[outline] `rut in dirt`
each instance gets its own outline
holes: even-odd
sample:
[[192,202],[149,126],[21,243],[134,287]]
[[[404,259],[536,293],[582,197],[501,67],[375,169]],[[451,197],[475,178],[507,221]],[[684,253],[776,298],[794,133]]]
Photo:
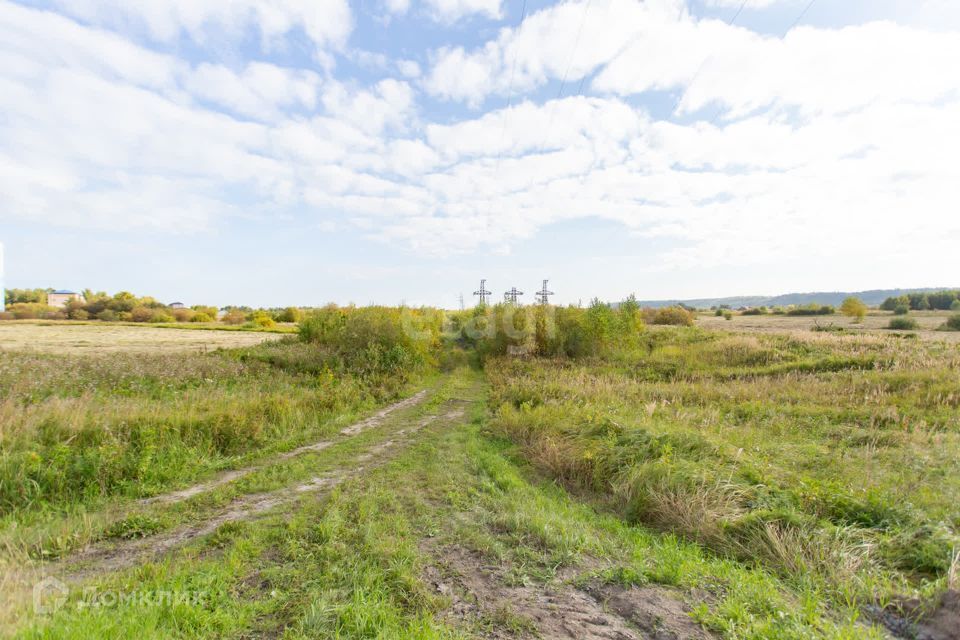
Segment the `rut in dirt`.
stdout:
[[340,438],[326,439],[282,453],[270,459],[243,468],[222,473],[212,480],[196,484],[184,489],[140,500],[139,504],[175,504],[225,485],[249,475],[275,462],[290,459],[305,453],[322,451],[344,438],[355,436],[366,430],[378,426],[391,414],[397,411],[418,405],[427,397],[427,391],[423,390],[410,397],[388,406],[368,417],[339,431]]
[[413,442],[419,432],[437,421],[451,422],[464,416],[464,407],[456,406],[443,413],[424,416],[414,423],[397,430],[356,457],[344,462],[339,468],[313,477],[298,484],[269,492],[240,496],[200,522],[192,523],[140,539],[95,544],[61,561],[61,572],[49,571],[64,580],[77,581],[98,574],[130,567],[139,562],[158,557],[175,549],[213,533],[226,523],[250,520],[289,504],[306,494],[322,495],[343,482],[357,477],[392,460],[399,450]]
[[[560,580],[546,585],[508,585],[504,567],[486,562],[480,554],[457,547],[446,547],[428,552],[437,559],[437,564],[426,569],[425,580],[452,602],[446,616],[457,626],[479,627],[481,637],[496,640],[505,640],[520,637],[537,637],[555,640],[713,640],[714,636],[697,624],[689,615],[690,607],[678,591],[658,586],[630,587],[594,584],[579,588]],[[518,633],[516,620],[522,620],[527,633]],[[496,620],[513,619],[513,624],[497,626]]]

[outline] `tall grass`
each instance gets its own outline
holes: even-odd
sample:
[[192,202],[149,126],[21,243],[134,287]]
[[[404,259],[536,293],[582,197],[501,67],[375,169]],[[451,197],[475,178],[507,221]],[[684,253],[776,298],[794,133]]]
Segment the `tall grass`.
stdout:
[[568,486],[608,495],[625,518],[684,535],[723,555],[762,564],[803,585],[814,585],[839,599],[864,598],[926,584],[941,584],[947,579],[960,538],[960,394],[955,386],[960,350],[943,344],[906,344],[894,338],[814,334],[790,336],[738,336],[684,329],[651,331],[642,347],[623,350],[589,361],[491,359],[487,364],[497,429],[521,445],[526,455],[539,467]]
[[114,496],[144,496],[272,449],[287,447],[335,429],[331,419],[392,398],[417,374],[408,369],[371,372],[342,367],[342,360],[325,347],[291,341],[211,354],[120,354],[77,356],[3,353],[0,363],[0,516],[74,507]]

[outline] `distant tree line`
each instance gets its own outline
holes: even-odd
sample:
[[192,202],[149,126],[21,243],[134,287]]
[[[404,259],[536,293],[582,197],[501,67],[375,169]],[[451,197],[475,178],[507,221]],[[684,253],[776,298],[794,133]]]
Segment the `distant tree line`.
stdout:
[[229,306],[219,310],[216,306],[202,305],[180,308],[174,308],[149,296],[140,297],[125,291],[112,295],[87,289],[82,292],[82,299],[72,300],[60,309],[48,306],[48,295],[54,289],[9,289],[5,291],[6,312],[0,314],[0,319],[89,320],[112,322],[167,323],[207,323],[219,320],[225,324],[236,325],[248,324],[258,328],[269,328],[279,322],[298,323],[304,316],[303,310],[293,307],[270,309],[253,309],[249,307]]
[[893,297],[888,297],[880,306],[880,310],[895,311],[900,308],[917,311],[932,310],[960,310],[960,290],[946,290],[932,293],[911,293]]

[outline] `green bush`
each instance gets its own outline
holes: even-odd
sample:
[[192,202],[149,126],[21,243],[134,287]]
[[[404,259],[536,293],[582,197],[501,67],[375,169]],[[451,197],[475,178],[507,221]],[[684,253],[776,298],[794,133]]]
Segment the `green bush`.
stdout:
[[733,317],[733,315],[732,311],[728,310],[724,310],[722,313],[723,318],[728,321],[732,321]]
[[960,331],[960,314],[949,317],[944,326],[947,330],[956,331]]
[[915,330],[919,327],[916,321],[907,317],[899,317],[891,319],[887,327],[888,329],[895,330]]
[[813,304],[789,309],[786,313],[787,316],[804,316],[827,315],[833,315],[836,311],[833,306]]
[[172,315],[177,322],[185,323],[183,322],[191,322],[196,312],[191,309],[181,308],[183,309],[176,309],[172,310]]
[[206,323],[213,322],[213,318],[206,313],[202,312],[196,312],[190,320],[190,322],[197,323]]
[[276,326],[276,321],[271,316],[264,312],[257,312],[252,318],[253,325],[258,328],[272,328]]
[[222,320],[225,324],[232,325],[240,325],[246,321],[246,314],[239,310],[233,309],[228,312],[223,316]]
[[175,322],[175,318],[167,312],[162,310],[153,310],[150,318],[149,322],[154,323],[170,323]]
[[952,311],[960,311],[960,299],[958,299],[953,302],[950,307],[951,312]]
[[694,323],[694,315],[689,311],[680,307],[668,307],[657,310],[652,322],[654,325],[665,325],[692,326]]
[[96,317],[98,320],[110,322],[118,319],[117,313],[109,309],[104,309],[97,314]]
[[364,375],[402,375],[419,370],[433,362],[439,339],[443,321],[442,315],[437,310],[378,307],[348,308],[328,307],[315,312],[300,322],[299,333],[301,341],[323,347],[334,354],[340,365],[350,371]]
[[154,310],[145,306],[140,306],[133,308],[130,312],[130,319],[134,322],[151,322],[154,315]]
[[909,306],[901,304],[896,306],[893,310],[894,315],[900,316],[907,315],[909,311]]

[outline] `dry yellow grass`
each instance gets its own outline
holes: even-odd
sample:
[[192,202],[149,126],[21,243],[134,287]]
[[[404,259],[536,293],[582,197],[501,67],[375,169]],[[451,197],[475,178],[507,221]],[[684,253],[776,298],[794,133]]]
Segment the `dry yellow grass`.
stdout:
[[[743,316],[735,312],[731,320],[709,314],[700,314],[697,318],[697,325],[705,328],[726,331],[759,332],[770,332],[779,333],[799,331],[808,331],[818,323],[822,325],[832,325],[850,330],[871,333],[888,334],[892,332],[886,328],[893,314],[874,311],[867,315],[862,324],[857,324],[850,318],[841,315],[823,316],[797,316],[775,315]],[[908,317],[918,322],[919,329],[915,332],[920,339],[960,342],[960,332],[937,331],[953,313],[942,311],[930,311],[926,312],[911,312]]]
[[278,334],[241,331],[191,330],[120,325],[1,322],[0,327],[0,350],[36,351],[62,353],[125,352],[195,352],[224,348],[250,346],[282,337]]

